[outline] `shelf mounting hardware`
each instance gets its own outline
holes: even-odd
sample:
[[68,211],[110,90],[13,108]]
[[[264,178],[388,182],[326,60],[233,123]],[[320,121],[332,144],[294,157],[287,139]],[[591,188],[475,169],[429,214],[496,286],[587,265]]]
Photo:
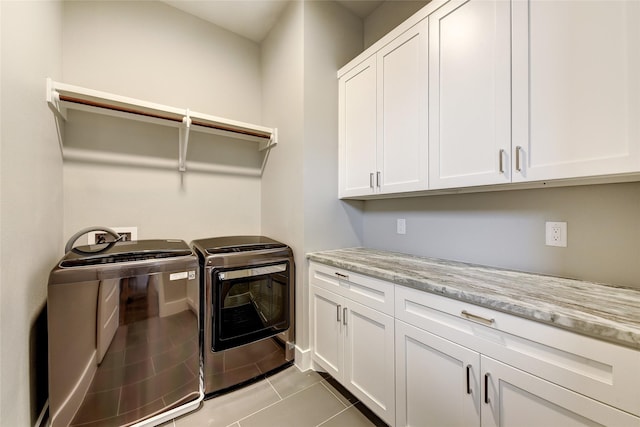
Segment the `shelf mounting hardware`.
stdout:
[[182,124],[179,129],[179,166],[178,168],[180,172],[186,172],[186,159],[188,144],[189,137],[189,133],[192,122],[189,109],[187,109],[185,116],[182,121]]

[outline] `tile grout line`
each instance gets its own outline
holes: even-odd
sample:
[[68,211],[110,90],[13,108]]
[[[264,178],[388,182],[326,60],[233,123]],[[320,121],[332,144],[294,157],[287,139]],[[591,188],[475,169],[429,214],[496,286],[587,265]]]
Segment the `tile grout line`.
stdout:
[[267,377],[265,378],[268,383],[277,395],[280,400],[280,401],[284,400],[280,394],[271,382],[269,377]]
[[316,426],[317,427],[319,427],[325,424],[336,417],[343,413],[352,407],[354,405],[350,405],[352,406],[347,407],[330,417],[325,420]]
[[320,382],[326,390],[332,395],[341,403],[345,406],[345,409],[347,409],[352,406],[355,406],[352,403],[347,401],[349,404],[350,405],[346,405],[327,385],[326,379]]
[[[305,391],[323,381],[321,380],[302,389],[295,392],[276,402],[274,402],[254,412],[239,419],[234,422],[241,426],[240,421],[244,420],[252,416],[257,414],[262,411],[267,409],[289,398]],[[235,423],[233,423],[226,427],[230,427]],[[276,395],[280,396],[278,392],[276,391]],[[273,387],[271,383],[269,384]]]

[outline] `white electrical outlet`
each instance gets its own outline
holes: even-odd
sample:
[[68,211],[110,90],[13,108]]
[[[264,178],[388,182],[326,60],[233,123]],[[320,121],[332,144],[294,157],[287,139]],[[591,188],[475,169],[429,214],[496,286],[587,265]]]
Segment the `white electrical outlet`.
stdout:
[[567,222],[546,222],[545,227],[545,242],[547,246],[567,247]]
[[404,219],[397,219],[397,234],[406,234],[406,220]]
[[[134,241],[138,239],[137,232],[137,227],[109,227],[121,236],[123,236],[122,241]],[[87,234],[88,240],[89,245],[107,242],[113,240],[113,237],[108,236],[106,232],[102,232],[92,231]]]

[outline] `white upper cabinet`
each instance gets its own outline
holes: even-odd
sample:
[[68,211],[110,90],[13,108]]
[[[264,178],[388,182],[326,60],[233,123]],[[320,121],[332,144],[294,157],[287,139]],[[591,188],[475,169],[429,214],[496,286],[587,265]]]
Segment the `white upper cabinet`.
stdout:
[[377,55],[379,100],[378,105],[378,143],[377,156],[379,168],[376,172],[380,192],[384,193],[423,190],[427,189],[428,178],[428,37],[426,19],[384,47]]
[[349,197],[422,190],[427,190],[428,172],[428,119],[427,20],[411,28],[369,57],[341,76],[339,82],[339,142],[340,146],[339,185],[339,197]]
[[512,4],[513,12],[513,156],[514,167],[513,182],[558,179],[635,172],[640,171],[640,25],[640,2],[635,0],[607,1],[600,0],[568,1],[514,0]]
[[339,172],[340,197],[356,196],[374,193],[374,175],[376,168],[376,84],[376,59],[374,55],[357,66],[342,77],[339,82],[339,125],[340,133],[339,137],[340,153]]
[[510,89],[510,3],[506,1],[464,0],[451,0],[429,16],[429,160],[429,181],[431,189],[459,187],[505,183],[510,182],[511,121]]
[[553,180],[558,184],[640,180],[640,6],[639,0],[448,0],[434,0],[338,72],[340,92],[340,198],[364,198],[409,192],[428,194],[425,190],[483,191],[497,184],[516,184],[512,188],[540,187]]

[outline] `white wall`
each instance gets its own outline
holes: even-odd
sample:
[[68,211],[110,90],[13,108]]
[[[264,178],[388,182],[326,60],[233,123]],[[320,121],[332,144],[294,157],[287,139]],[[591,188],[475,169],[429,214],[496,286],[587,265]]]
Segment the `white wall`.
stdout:
[[67,83],[169,105],[239,120],[259,123],[261,118],[260,48],[256,43],[158,1],[98,1],[89,0],[64,2],[63,55],[63,79]]
[[350,12],[332,2],[296,2],[288,5],[274,28],[262,44],[264,102],[263,107],[265,121],[273,123],[279,128],[279,144],[270,154],[263,179],[262,190],[262,230],[264,234],[289,244],[294,250],[297,268],[296,281],[296,343],[300,351],[308,350],[308,290],[306,253],[315,250],[359,245],[362,237],[361,204],[340,202],[337,197],[337,69],[362,50],[362,22]]
[[[617,184],[438,196],[366,202],[364,246],[421,255],[476,263],[506,268],[640,288],[640,259],[640,183]],[[568,221],[568,247],[564,248],[544,246],[545,221]],[[406,218],[407,235],[396,235],[396,222],[398,218]]]
[[303,313],[299,308],[303,302],[301,288],[304,257],[303,203],[304,199],[303,164],[304,125],[303,100],[303,3],[294,0],[284,10],[277,23],[262,43],[263,115],[264,119],[278,128],[278,145],[270,152],[262,179],[261,208],[262,215],[261,224],[262,234],[286,243],[293,249],[296,263],[296,308],[296,341],[303,330],[298,325],[303,324]]
[[294,0],[284,10],[277,23],[262,43],[263,118],[278,128],[278,144],[269,154],[262,181],[262,229],[264,234],[283,241],[291,246],[302,244],[302,224],[303,220],[300,207],[303,201],[302,161],[303,143],[303,35],[303,4]]
[[[74,1],[64,3],[63,56],[63,82],[75,85],[241,121],[264,125],[261,112],[262,89],[259,45],[160,2],[132,1],[128,2]],[[186,240],[222,235],[260,233],[260,177],[232,174],[189,172],[189,159],[223,166],[259,168],[262,160],[254,143],[237,140],[221,141],[216,137],[191,132],[186,174],[164,169],[68,161],[64,165],[64,236],[68,237],[81,228],[92,225],[119,226],[138,226],[138,238],[180,238]],[[67,125],[65,142],[68,146],[103,152],[115,151],[133,156],[178,160],[178,130],[92,115],[73,114]]]
[[[312,1],[305,3],[304,16],[304,150],[303,158],[304,192],[303,208],[304,222],[304,253],[315,251],[343,247],[359,246],[362,241],[362,203],[341,202],[338,198],[338,116],[337,112],[338,92],[337,70],[362,50],[362,21],[337,3]],[[308,262],[304,262],[304,267],[302,307],[309,308]],[[299,340],[299,344],[305,348],[309,346],[308,334]],[[309,318],[307,312],[302,325],[305,331],[309,331]]]
[[338,200],[338,89],[337,70],[356,56],[362,51],[362,20],[334,2],[320,2],[314,1],[305,3],[304,68],[304,175],[305,188],[304,211],[305,248],[306,252],[359,245],[362,241],[362,214],[363,202]]
[[0,426],[32,426],[43,406],[42,393],[46,399],[46,358],[37,366],[33,355],[36,345],[43,355],[46,343],[33,338],[41,333],[34,328],[46,301],[48,272],[62,254],[62,178],[60,153],[53,116],[45,101],[45,77],[59,78],[61,74],[61,4],[53,1],[1,1],[0,5],[1,27],[0,166]]
[[364,26],[364,48],[369,47],[405,20],[427,4],[431,0],[386,0],[365,19]]

